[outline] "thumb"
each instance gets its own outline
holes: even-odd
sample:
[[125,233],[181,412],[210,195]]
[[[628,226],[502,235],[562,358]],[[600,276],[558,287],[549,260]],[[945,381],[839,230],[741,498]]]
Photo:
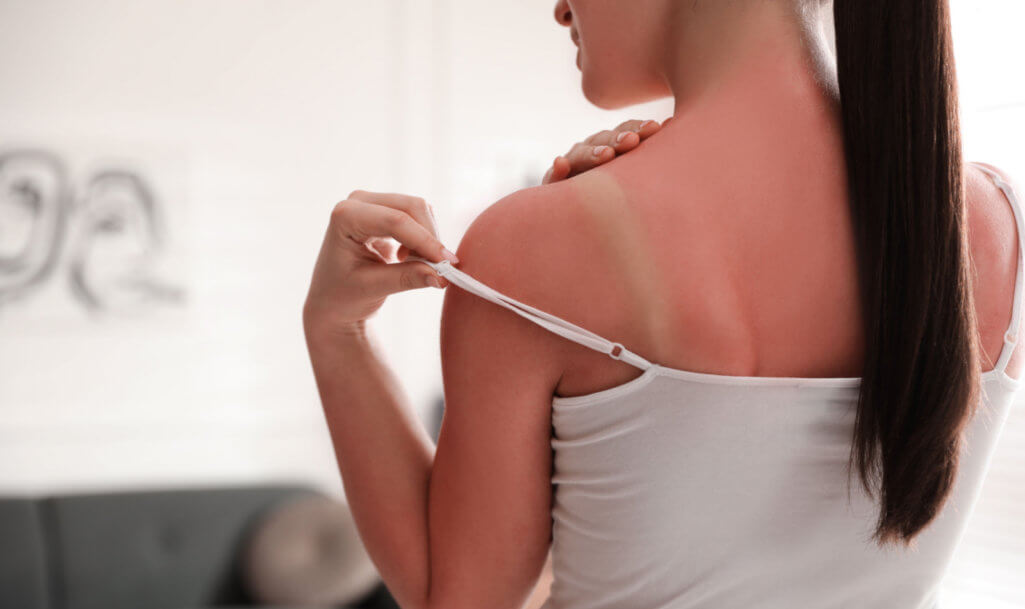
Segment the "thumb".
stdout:
[[[436,287],[443,288],[448,286],[449,282],[439,275],[428,265],[418,261],[383,264],[373,264],[364,270],[364,279],[367,291],[372,294],[382,296],[398,292],[429,287]],[[437,281],[436,285],[430,281]]]

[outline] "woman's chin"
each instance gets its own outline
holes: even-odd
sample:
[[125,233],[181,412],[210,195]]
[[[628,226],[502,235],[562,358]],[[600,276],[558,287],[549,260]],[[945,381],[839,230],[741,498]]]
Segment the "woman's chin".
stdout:
[[658,100],[672,95],[671,90],[664,86],[651,82],[638,81],[625,84],[621,82],[609,82],[609,79],[601,79],[585,69],[582,75],[581,86],[583,95],[590,103],[599,108],[609,110],[614,110]]
[[611,97],[608,91],[598,83],[594,82],[594,79],[590,77],[587,71],[583,71],[581,86],[583,95],[590,103],[599,108],[606,109],[612,109],[611,102]]
[[608,87],[603,87],[589,79],[585,72],[582,82],[582,91],[584,96],[590,103],[599,108],[609,110],[619,109],[639,102],[627,98],[630,96],[623,96],[621,91],[610,90]]

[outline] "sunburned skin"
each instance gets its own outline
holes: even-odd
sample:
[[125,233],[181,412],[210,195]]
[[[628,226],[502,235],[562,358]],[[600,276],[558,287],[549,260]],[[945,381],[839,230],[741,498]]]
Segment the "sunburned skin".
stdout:
[[[821,38],[810,25],[800,37],[770,31],[795,27],[792,21],[772,15],[744,27],[734,14],[718,35],[737,35],[735,61],[716,63],[715,79],[695,68],[689,40],[662,69],[686,95],[677,96],[673,119],[634,149],[607,163],[563,181],[514,193],[480,216],[459,246],[464,270],[499,290],[605,337],[664,367],[733,376],[860,377],[864,345],[835,70]],[[990,370],[998,357],[1010,319],[1017,258],[1017,237],[1011,208],[999,189],[977,167],[965,166],[969,241],[976,272],[974,291],[981,341],[982,370]],[[638,19],[638,13],[606,15],[615,7],[571,1],[581,50],[584,93],[601,108],[629,104],[629,94],[655,86],[639,51],[615,56],[623,42],[613,36],[620,19]],[[556,396],[575,396],[610,388],[638,377],[640,369],[542,331],[495,311],[488,314],[493,335],[505,341],[527,334],[537,343],[523,346],[524,351],[557,355],[534,359],[531,374],[557,379]],[[474,307],[472,296],[451,295],[453,318]],[[1017,349],[1006,370],[1016,377],[1024,361]],[[774,3],[744,5],[773,12]],[[559,2],[557,16],[569,7]]]
[[[755,105],[748,95],[720,91],[713,104],[691,106],[634,150],[605,165],[569,180],[582,210],[596,226],[616,291],[630,292],[632,325],[626,335],[613,338],[665,366],[719,374],[781,376],[856,376],[859,372],[861,345],[855,296],[853,246],[846,200],[842,150],[837,117],[823,107],[810,82],[792,88],[768,87]],[[571,372],[563,378],[559,395],[590,392],[595,375],[587,374],[579,385]],[[777,74],[761,74],[756,78],[777,79]]]
[[[568,181],[582,228],[564,237],[580,254],[577,268],[600,266],[608,279],[597,286],[581,286],[592,273],[582,273],[573,290],[581,294],[606,294],[604,298],[588,298],[588,309],[569,316],[600,327],[585,326],[663,366],[716,374],[747,376],[859,377],[864,348],[858,302],[853,239],[846,190],[846,176],[838,116],[812,94],[813,82],[787,90],[769,86],[757,105],[742,96],[717,96],[717,105],[691,107],[631,152]],[[966,166],[970,242],[978,275],[975,289],[985,371],[993,367],[1003,343],[1003,330],[1009,322],[1017,250],[1013,216],[1004,195],[977,168]],[[641,373],[627,364],[578,348],[557,389],[558,396],[581,395],[620,384]],[[549,296],[544,298],[561,311],[574,311],[573,305]],[[1017,351],[1007,371],[1013,375],[1022,367]],[[552,190],[550,206],[567,195]],[[545,187],[534,191],[533,196],[546,199]]]

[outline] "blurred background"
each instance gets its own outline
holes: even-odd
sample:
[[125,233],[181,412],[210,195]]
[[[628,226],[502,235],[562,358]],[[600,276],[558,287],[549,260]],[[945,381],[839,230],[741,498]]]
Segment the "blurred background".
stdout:
[[[453,251],[468,223],[487,206],[510,191],[539,184],[548,164],[576,141],[628,118],[665,119],[672,110],[670,99],[613,112],[595,109],[582,97],[571,38],[552,18],[553,0],[474,2],[467,0],[150,0],[0,1],[0,497],[39,498],[101,493],[294,484],[345,501],[303,341],[300,313],[313,264],[332,206],[356,188],[423,195],[435,208],[443,240]],[[1025,185],[1025,48],[1019,39],[1025,8],[1019,0],[951,0],[967,158],[1001,166]],[[947,591],[949,607],[998,608],[1025,604],[1025,412],[1013,411],[962,549],[952,568]],[[384,344],[425,424],[436,434],[441,395],[438,337],[442,292],[424,289],[390,298],[375,321]]]

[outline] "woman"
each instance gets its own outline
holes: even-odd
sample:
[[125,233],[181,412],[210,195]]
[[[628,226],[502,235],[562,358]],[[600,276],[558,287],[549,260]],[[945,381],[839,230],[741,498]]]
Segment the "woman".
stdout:
[[[969,513],[1005,414],[1019,386],[1022,218],[1007,178],[991,166],[962,162],[947,0],[881,3],[835,0],[836,68],[820,27],[827,5],[803,0],[559,0],[554,13],[578,46],[584,96],[598,107],[613,108],[673,95],[673,119],[630,152],[573,177],[510,194],[479,215],[452,257],[437,240],[428,206],[417,198],[357,191],[335,208],[304,310],[307,340],[347,494],[364,543],[402,608],[519,608],[534,586],[551,544],[555,579],[546,608],[930,607]],[[446,290],[441,333],[446,412],[436,450],[418,422],[365,322],[389,294],[435,281]],[[379,238],[388,235],[403,244],[396,253]],[[574,172],[559,160],[551,177]]]

